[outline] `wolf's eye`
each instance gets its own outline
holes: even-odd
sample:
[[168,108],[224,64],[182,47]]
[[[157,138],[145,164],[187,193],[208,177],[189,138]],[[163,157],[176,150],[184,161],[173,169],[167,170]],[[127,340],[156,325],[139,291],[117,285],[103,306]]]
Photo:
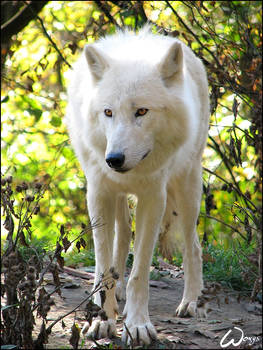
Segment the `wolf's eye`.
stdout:
[[144,108],[140,108],[136,111],[135,116],[137,117],[144,116],[148,111],[148,109]]
[[112,111],[109,109],[105,109],[104,112],[105,116],[110,117],[112,117]]

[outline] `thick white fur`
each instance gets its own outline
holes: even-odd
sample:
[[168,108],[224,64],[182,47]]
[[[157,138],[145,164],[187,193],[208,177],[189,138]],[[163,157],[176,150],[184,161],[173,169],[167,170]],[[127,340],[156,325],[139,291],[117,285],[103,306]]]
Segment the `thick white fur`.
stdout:
[[[68,108],[66,118],[72,144],[87,178],[88,187],[87,198],[90,219],[99,220],[102,225],[93,229],[96,260],[96,284],[100,273],[105,272],[113,265],[120,274],[120,279],[117,285],[117,297],[123,297],[124,270],[131,237],[128,208],[126,195],[130,193],[136,195],[138,200],[136,215],[136,231],[134,249],[134,263],[126,289],[125,322],[133,338],[140,344],[149,344],[156,334],[148,313],[148,289],[149,271],[154,247],[160,233],[161,249],[163,254],[169,258],[173,252],[175,231],[180,231],[183,237],[184,247],[183,253],[185,284],[183,298],[176,311],[178,316],[198,314],[200,310],[196,309],[196,301],[203,287],[201,251],[196,229],[202,191],[201,166],[201,159],[207,136],[209,113],[208,89],[206,73],[201,62],[186,45],[174,38],[151,34],[148,28],[144,28],[137,35],[126,31],[102,39],[91,45],[87,45],[82,55],[75,66],[68,91]],[[100,337],[110,336],[116,332],[115,319],[118,308],[114,289],[106,290],[106,301],[104,307],[109,317],[108,321],[95,321],[88,331],[88,335]],[[104,158],[112,152],[125,154],[124,173],[116,171],[109,167]],[[144,116],[136,117],[135,112],[141,108],[147,108],[148,112]],[[124,327],[123,340],[129,343],[130,339]],[[104,109],[112,109],[112,117],[105,116]],[[94,301],[100,305],[100,298],[97,294]]]

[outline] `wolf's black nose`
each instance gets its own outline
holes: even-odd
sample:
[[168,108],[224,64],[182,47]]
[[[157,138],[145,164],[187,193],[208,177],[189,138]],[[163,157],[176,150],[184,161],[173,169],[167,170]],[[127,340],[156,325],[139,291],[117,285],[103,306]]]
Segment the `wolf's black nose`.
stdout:
[[124,163],[125,159],[125,155],[122,153],[111,153],[107,155],[106,160],[107,163],[109,167],[116,169],[118,169],[122,167]]

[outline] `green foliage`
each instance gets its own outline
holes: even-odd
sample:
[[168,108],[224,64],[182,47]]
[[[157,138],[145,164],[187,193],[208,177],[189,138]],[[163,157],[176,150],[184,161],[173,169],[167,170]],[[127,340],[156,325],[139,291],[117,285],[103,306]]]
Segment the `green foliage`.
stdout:
[[254,282],[257,275],[257,270],[255,264],[254,266],[249,262],[248,258],[254,250],[249,247],[237,247],[233,245],[229,249],[225,250],[223,246],[215,246],[208,244],[205,250],[204,261],[203,270],[204,268],[204,279],[208,281],[214,281],[219,282],[226,286],[236,290],[246,290],[250,289]]
[[43,261],[48,251],[52,251],[53,247],[51,246],[50,241],[48,237],[44,238],[44,237],[40,240],[36,237],[34,235],[28,243],[28,246],[19,246],[19,248],[18,249],[24,261],[28,261],[32,256],[37,255],[41,261]]
[[157,281],[161,279],[162,277],[162,276],[158,270],[152,270],[150,273],[150,278],[149,276],[150,280],[152,280]]
[[158,268],[159,267],[158,254],[158,250],[159,249],[155,248],[152,261],[152,265]]
[[95,254],[93,249],[87,250],[83,250],[80,252],[77,251],[77,249],[73,249],[73,250],[66,254],[65,253],[64,259],[65,257],[65,264],[69,266],[71,265],[76,266],[80,265],[78,264],[82,264],[85,266],[95,266]]
[[126,263],[126,266],[131,268],[133,264],[134,257],[133,253],[130,252],[128,255]]
[[181,252],[177,252],[175,256],[174,255],[172,263],[178,267],[181,267],[183,262],[182,252],[181,254]]

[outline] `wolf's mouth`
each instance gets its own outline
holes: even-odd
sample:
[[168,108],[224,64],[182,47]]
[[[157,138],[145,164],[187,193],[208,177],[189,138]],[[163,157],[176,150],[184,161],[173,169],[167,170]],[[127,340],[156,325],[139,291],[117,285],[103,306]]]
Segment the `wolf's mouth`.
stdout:
[[147,157],[150,152],[150,150],[148,150],[143,156],[141,160],[145,159]]
[[131,169],[123,168],[113,168],[113,170],[120,173],[124,173],[130,170]]
[[[125,173],[132,169],[133,168],[128,168],[116,167],[112,167],[112,171],[113,170],[116,172],[121,173]],[[141,159],[142,160],[146,158],[150,152],[150,150],[146,152]]]

